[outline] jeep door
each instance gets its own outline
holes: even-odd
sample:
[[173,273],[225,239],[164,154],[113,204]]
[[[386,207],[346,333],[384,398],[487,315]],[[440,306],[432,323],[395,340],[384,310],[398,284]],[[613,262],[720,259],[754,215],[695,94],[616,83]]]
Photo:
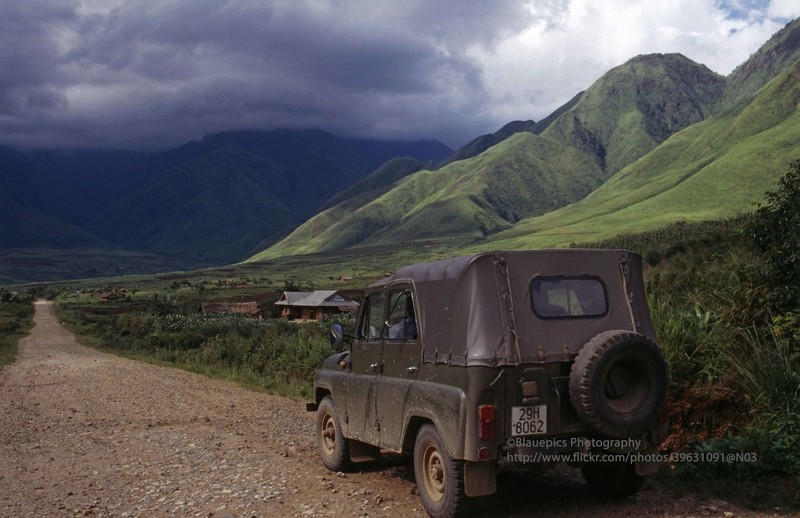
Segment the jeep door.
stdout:
[[381,334],[384,327],[384,296],[383,289],[377,289],[365,294],[350,354],[350,374],[347,378],[345,402],[346,410],[345,424],[347,437],[356,439],[372,444],[377,444],[379,433],[375,409],[375,383],[382,366],[382,339]]
[[420,362],[420,342],[418,338],[418,319],[415,309],[413,293],[410,285],[409,284],[391,285],[387,288],[386,303],[386,323],[383,334],[382,372],[377,379],[376,400],[377,418],[380,429],[380,445],[385,448],[398,451],[401,445],[404,420],[406,396],[413,380],[415,379]]

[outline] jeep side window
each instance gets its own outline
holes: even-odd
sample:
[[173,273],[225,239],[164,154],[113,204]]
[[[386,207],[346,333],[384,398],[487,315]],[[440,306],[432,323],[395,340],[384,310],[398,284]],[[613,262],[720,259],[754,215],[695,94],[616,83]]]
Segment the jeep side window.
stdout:
[[406,290],[404,291],[394,291],[389,294],[388,339],[393,340],[415,340],[417,337],[417,329],[414,311],[413,298],[410,291]]
[[603,284],[598,278],[592,277],[564,278],[550,278],[538,277],[532,281],[530,290],[532,307],[536,315],[542,318],[577,317],[598,317],[604,315],[608,310],[605,288]]
[[380,336],[383,325],[383,312],[384,298],[382,293],[377,292],[369,295],[365,303],[365,308],[358,334],[358,337],[363,339],[374,340],[380,339]]

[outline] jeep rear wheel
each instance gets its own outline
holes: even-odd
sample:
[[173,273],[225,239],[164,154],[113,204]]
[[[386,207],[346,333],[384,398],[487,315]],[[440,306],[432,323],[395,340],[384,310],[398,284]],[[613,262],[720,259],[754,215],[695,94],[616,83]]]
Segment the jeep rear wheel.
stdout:
[[319,402],[317,413],[317,444],[319,456],[326,467],[333,471],[344,471],[349,467],[350,463],[349,445],[347,440],[342,434],[331,396],[326,396]]
[[666,397],[668,379],[666,363],[659,346],[643,335],[628,331],[607,331],[592,338],[580,351],[571,369],[569,386],[571,402],[576,412],[583,422],[593,430],[604,435],[621,438],[641,433],[657,420]]
[[434,518],[452,518],[458,515],[464,499],[463,476],[463,461],[457,461],[449,455],[438,432],[432,424],[425,424],[420,428],[416,438],[414,453],[414,465],[415,477],[418,491],[424,506],[429,515]]

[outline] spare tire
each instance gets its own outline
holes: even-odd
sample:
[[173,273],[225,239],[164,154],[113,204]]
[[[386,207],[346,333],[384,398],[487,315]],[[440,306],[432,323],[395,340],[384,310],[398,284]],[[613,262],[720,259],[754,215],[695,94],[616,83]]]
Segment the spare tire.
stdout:
[[569,388],[571,402],[577,414],[584,423],[594,431],[604,435],[619,438],[629,437],[643,432],[658,419],[666,397],[668,378],[666,363],[660,347],[650,339],[638,333],[621,330],[601,332],[587,342],[579,352],[571,369]]

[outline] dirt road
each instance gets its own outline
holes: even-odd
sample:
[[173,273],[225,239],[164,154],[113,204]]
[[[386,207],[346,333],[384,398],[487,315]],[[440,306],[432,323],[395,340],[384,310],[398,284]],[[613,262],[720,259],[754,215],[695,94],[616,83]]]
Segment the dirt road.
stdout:
[[[227,517],[272,516],[425,516],[413,484],[412,470],[396,460],[364,465],[362,471],[337,475],[326,470],[316,458],[313,439],[313,416],[305,412],[302,402],[253,392],[231,383],[116,357],[80,345],[56,320],[49,304],[37,301],[34,331],[20,342],[18,361],[0,373],[0,516],[204,516]],[[728,503],[677,495],[650,483],[635,497],[621,502],[593,497],[574,470],[562,470],[543,477],[510,477],[502,479],[500,493],[474,504],[477,516],[761,516]]]

